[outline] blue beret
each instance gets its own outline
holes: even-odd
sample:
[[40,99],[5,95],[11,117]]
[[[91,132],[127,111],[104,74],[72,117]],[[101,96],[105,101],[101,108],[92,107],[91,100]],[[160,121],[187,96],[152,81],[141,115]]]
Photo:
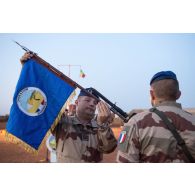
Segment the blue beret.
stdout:
[[150,85],[154,82],[161,80],[168,79],[172,79],[177,81],[177,79],[176,74],[171,71],[162,71],[157,73],[152,77],[152,78],[150,82]]
[[[94,93],[93,88],[86,88],[85,90],[89,92],[91,94],[92,94],[99,99],[99,97]],[[85,91],[81,89],[80,93],[79,93],[78,97],[81,96],[91,96],[85,92]]]

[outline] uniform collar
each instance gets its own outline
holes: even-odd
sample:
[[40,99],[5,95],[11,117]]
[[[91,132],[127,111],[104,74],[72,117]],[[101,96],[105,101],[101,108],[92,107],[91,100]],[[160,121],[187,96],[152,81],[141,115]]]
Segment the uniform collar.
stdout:
[[[97,128],[98,127],[97,123],[95,119],[92,119],[91,122],[88,123],[84,126],[92,127],[93,128]],[[73,124],[78,125],[83,125],[80,121],[76,115],[72,117],[73,121],[72,119],[73,123]]]
[[171,106],[179,108],[183,109],[182,108],[181,104],[173,101],[164,101],[161,103],[159,103],[154,106],[154,107],[165,106]]

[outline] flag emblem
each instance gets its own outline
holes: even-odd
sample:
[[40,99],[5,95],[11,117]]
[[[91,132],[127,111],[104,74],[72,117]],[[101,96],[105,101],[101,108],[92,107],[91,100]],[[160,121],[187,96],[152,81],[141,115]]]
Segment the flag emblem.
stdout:
[[126,131],[122,131],[120,134],[119,139],[119,143],[123,143],[125,141],[126,137]]
[[17,97],[17,104],[20,110],[24,113],[29,116],[37,116],[43,113],[47,105],[47,99],[45,94],[39,88],[33,87],[27,87],[20,91]]
[[71,94],[75,89],[75,87],[67,82],[63,80],[59,77],[53,72],[49,70],[36,59],[29,59],[25,64],[21,72],[16,88],[13,99],[13,103],[10,110],[9,120],[8,121],[6,127],[8,133],[13,135],[18,138],[27,145],[28,148],[38,150],[41,143],[49,130],[53,130],[55,126],[58,122],[61,115],[61,111],[65,103]]

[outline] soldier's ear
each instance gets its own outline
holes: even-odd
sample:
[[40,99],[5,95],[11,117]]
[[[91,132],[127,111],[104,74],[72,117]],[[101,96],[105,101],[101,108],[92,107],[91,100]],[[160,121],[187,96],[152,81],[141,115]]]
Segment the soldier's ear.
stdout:
[[177,93],[176,98],[176,100],[180,98],[181,94],[181,93],[180,89]]
[[155,100],[155,97],[154,92],[151,88],[150,92],[151,100]]

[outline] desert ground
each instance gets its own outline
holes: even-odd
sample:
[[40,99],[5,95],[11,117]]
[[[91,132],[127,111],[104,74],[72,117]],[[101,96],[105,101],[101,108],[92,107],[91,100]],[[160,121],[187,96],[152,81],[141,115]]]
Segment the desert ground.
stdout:
[[[38,154],[33,154],[26,151],[25,150],[22,146],[18,144],[12,143],[6,140],[5,133],[5,131],[4,130],[0,130],[0,163],[48,163],[49,161],[50,156],[46,146],[45,141],[43,141],[42,146],[39,151]],[[117,149],[113,152],[114,153],[104,155],[103,163],[111,163],[115,162],[115,160]],[[117,139],[118,137],[120,132],[120,128],[113,128],[113,131],[116,137]]]

